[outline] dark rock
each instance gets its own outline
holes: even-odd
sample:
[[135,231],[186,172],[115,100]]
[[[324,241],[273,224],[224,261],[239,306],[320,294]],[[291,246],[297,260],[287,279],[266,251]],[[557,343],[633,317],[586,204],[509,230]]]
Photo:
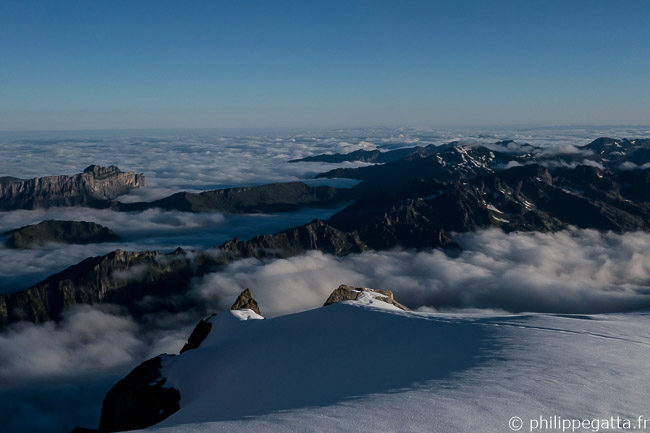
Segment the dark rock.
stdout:
[[41,246],[52,242],[72,244],[83,244],[119,241],[119,237],[109,229],[96,223],[83,221],[70,221],[48,220],[37,224],[25,226],[11,231],[11,235],[6,244],[12,248],[24,249]]
[[411,311],[409,308],[395,301],[393,292],[389,290],[372,289],[356,287],[345,285],[341,285],[332,292],[324,304],[326,306],[339,302],[356,300],[363,295],[364,292],[372,292],[373,294],[377,294],[381,295],[374,298],[395,306],[405,311]]
[[[144,362],[131,371],[126,377],[118,382],[107,394],[102,405],[101,416],[98,430],[77,428],[77,432],[91,431],[112,432],[146,428],[158,423],[180,409],[180,393],[177,389],[164,387],[166,380],[161,371],[163,357],[175,355],[161,355]],[[198,323],[180,353],[198,348],[209,334],[212,327],[210,320],[214,314]],[[261,315],[259,308],[249,289],[245,289],[238,297],[229,310],[250,309]]]
[[177,389],[164,387],[166,380],[161,374],[162,362],[163,357],[172,355],[162,355],[146,361],[138,366],[108,392],[103,402],[99,427],[100,431],[114,432],[146,428],[161,421],[180,409],[179,403],[181,395]]
[[180,354],[185,353],[184,352],[198,348],[205,339],[209,334],[212,327],[212,324],[208,321],[217,314],[212,314],[207,318],[200,321],[196,326],[189,337],[188,342],[184,345],[180,351]]
[[361,200],[336,214],[327,221],[332,227],[345,233],[354,233],[368,249],[383,250],[396,247],[420,249],[425,248],[438,248],[453,249],[458,247],[440,224],[434,211],[423,200],[402,200],[393,198],[379,200],[373,199]]

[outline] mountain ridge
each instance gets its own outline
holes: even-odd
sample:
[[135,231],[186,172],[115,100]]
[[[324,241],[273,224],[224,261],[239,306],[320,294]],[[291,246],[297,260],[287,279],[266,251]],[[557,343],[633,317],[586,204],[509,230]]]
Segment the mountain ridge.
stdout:
[[128,192],[132,189],[146,187],[146,182],[144,174],[137,174],[132,171],[123,173],[117,166],[102,167],[94,164],[89,166],[81,173],[73,175],[66,175],[39,177],[25,180],[11,177],[0,177],[0,211],[6,211],[18,209],[35,209],[59,206],[76,206],[87,205],[115,198]]

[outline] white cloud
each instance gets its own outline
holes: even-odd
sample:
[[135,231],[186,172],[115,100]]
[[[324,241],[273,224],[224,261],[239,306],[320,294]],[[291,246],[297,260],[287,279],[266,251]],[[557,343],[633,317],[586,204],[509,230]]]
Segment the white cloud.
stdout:
[[0,351],[3,355],[0,361],[0,381],[4,383],[23,380],[33,377],[59,375],[76,375],[86,373],[90,371],[107,370],[132,362],[141,342],[136,337],[137,326],[131,318],[117,314],[109,309],[100,309],[87,306],[79,306],[68,310],[60,324],[48,323],[38,326],[30,324],[19,324],[0,334]]
[[3,432],[67,433],[76,426],[97,427],[102,400],[109,389],[139,363],[161,353],[178,353],[200,317],[192,312],[176,314],[163,313],[144,318],[137,323],[119,309],[111,306],[90,306],[82,305],[68,310],[59,324],[17,324],[0,333],[0,410]]
[[246,287],[252,290],[265,314],[271,316],[317,307],[322,304],[329,293],[341,283],[393,290],[399,300],[413,307],[494,309],[513,311],[540,311],[573,313],[623,311],[650,307],[650,260],[646,253],[650,245],[650,233],[632,233],[623,235],[601,234],[592,230],[568,231],[551,234],[514,233],[506,234],[495,229],[477,233],[456,234],[455,238],[465,250],[457,257],[451,257],[439,250],[423,252],[371,252],[343,257],[336,257],[313,252],[303,256],[269,262],[248,260],[232,264],[222,272],[209,275],[196,284],[192,295],[215,303],[215,308],[225,308],[228,300]]

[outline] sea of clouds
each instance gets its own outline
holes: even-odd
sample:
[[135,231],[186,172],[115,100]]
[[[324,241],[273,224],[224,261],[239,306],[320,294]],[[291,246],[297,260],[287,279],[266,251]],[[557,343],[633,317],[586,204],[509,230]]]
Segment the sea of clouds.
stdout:
[[[338,166],[351,167],[364,164],[353,162],[338,164],[312,163],[286,163],[290,160],[322,153],[348,152],[361,149],[378,149],[387,150],[418,145],[441,144],[456,141],[494,146],[497,141],[511,139],[518,143],[507,145],[509,150],[530,144],[552,153],[575,153],[583,145],[600,136],[623,137],[647,137],[650,130],[642,128],[541,128],[530,130],[521,128],[516,130],[400,129],[381,129],[298,131],[215,131],[205,130],[183,131],[119,131],[0,133],[0,176],[29,177],[79,173],[89,164],[116,165],[122,169],[145,173],[148,186],[118,198],[126,202],[157,199],[179,191],[196,191],[273,182],[302,180],[315,184],[333,184],[339,186],[351,186],[355,183],[346,180],[310,179],[316,174]],[[307,209],[291,214],[226,216],[218,213],[198,214],[157,210],[125,213],[79,208],[0,212],[0,294],[20,290],[90,256],[105,254],[116,249],[171,251],[176,248],[206,248],[218,245],[235,236],[246,239],[260,233],[275,232],[333,214],[337,209]],[[97,245],[51,246],[36,250],[18,252],[3,247],[7,231],[48,219],[93,221],[106,226],[122,237],[120,242]]]
[[272,182],[302,180],[339,165],[316,163],[286,164],[288,160],[324,153],[344,153],[362,149],[379,149],[388,150],[419,145],[442,144],[457,140],[466,143],[490,144],[502,140],[514,140],[521,145],[526,143],[541,147],[552,153],[577,153],[576,146],[582,146],[601,136],[636,138],[650,136],[650,128],[549,128],[502,130],[450,130],[386,129],[295,131],[215,131],[205,130],[183,131],[95,131],[12,133],[0,131],[0,176],[12,176],[21,178],[78,173],[90,164],[115,165],[126,171],[135,171],[146,175],[148,187],[135,193],[131,200],[159,198],[180,190],[195,191]]
[[[575,230],[549,234],[512,233],[490,230],[453,236],[464,250],[453,256],[438,250],[416,252],[395,250],[336,257],[316,252],[283,260],[263,261],[253,259],[232,263],[223,271],[195,279],[190,295],[215,312],[228,308],[242,289],[251,288],[265,316],[272,317],[320,306],[339,283],[393,290],[400,302],[424,311],[524,311],[566,313],[596,313],[650,308],[650,235],[645,233],[603,234],[588,230]],[[0,134],[0,175],[28,178],[37,176],[78,173],[89,164],[117,165],[122,169],[145,173],[150,187],[120,199],[131,201],[158,198],[180,190],[195,191],[224,187],[306,179],[317,173],[331,169],[332,165],[317,163],[288,164],[286,160],[318,154],[378,148],[385,149],[459,141],[490,143],[508,138],[566,154],[600,136],[637,138],[650,136],[650,130],[569,128],[506,131],[412,130],[368,130],[224,133],[203,131],[166,133],[141,132]],[[177,353],[200,317],[196,311],[149,316],[137,321],[115,306],[76,306],[65,313],[61,323],[17,324],[0,333],[0,413],[4,431],[65,432],[77,425],[97,426],[102,397],[117,380],[143,360],[162,352]],[[123,240],[115,243],[95,245],[50,246],[34,250],[17,251],[0,248],[0,291],[13,291],[93,255],[104,254],[115,249],[171,251],[175,248],[209,248],[235,236],[247,238],[260,233],[274,232],[333,214],[334,209],[309,209],[290,214],[250,215],[194,214],[156,210],[134,213],[75,208],[0,213],[0,232],[51,218],[95,221],[114,230]]]

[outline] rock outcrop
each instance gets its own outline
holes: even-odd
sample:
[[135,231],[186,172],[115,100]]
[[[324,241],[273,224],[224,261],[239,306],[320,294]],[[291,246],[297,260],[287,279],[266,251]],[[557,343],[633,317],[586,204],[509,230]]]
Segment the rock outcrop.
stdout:
[[236,310],[249,309],[261,316],[263,316],[256,301],[253,297],[251,291],[247,288],[240,294],[234,303],[229,310]]
[[142,363],[116,384],[107,394],[102,405],[99,427],[99,432],[114,432],[141,429],[156,424],[180,409],[179,403],[181,396],[177,389],[164,387],[167,379],[161,373],[163,359],[170,355],[160,355]]
[[186,344],[181,348],[180,353],[181,354],[187,351],[192,350],[198,348],[208,335],[212,328],[212,324],[208,321],[217,314],[213,314],[205,319],[200,320],[200,321],[193,330]]
[[8,211],[18,209],[28,209],[45,208],[59,206],[82,206],[113,199],[128,192],[132,189],[146,186],[144,175],[133,172],[121,172],[117,166],[102,167],[92,164],[81,173],[69,176],[67,175],[40,177],[26,180],[9,177],[0,177],[0,211]]
[[374,289],[357,287],[350,286],[342,284],[332,292],[324,304],[326,306],[345,301],[354,301],[365,295],[369,294],[376,300],[384,302],[405,311],[411,311],[409,308],[401,304],[394,299],[394,294],[389,290]]
[[112,242],[120,238],[112,231],[106,227],[92,222],[80,221],[70,221],[48,220],[40,223],[26,226],[10,231],[11,235],[7,242],[7,246],[11,248],[25,249],[42,246],[48,243],[85,244],[93,243]]

